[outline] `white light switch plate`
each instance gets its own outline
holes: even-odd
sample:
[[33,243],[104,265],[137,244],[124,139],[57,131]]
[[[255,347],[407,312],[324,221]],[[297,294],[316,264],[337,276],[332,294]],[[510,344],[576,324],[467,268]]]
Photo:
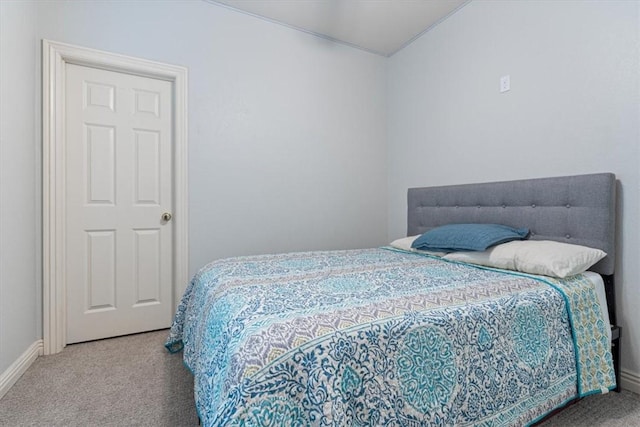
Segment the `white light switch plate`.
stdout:
[[505,75],[500,78],[500,93],[505,92],[510,90],[510,75]]

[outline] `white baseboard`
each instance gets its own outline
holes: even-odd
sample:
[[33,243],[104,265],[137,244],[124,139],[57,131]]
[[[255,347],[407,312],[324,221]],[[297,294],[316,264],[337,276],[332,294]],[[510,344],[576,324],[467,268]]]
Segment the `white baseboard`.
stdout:
[[37,357],[43,353],[43,340],[37,340],[4,372],[0,376],[0,400],[18,380],[37,358]]
[[621,388],[635,393],[640,394],[640,376],[632,372],[622,369],[620,374],[621,378]]

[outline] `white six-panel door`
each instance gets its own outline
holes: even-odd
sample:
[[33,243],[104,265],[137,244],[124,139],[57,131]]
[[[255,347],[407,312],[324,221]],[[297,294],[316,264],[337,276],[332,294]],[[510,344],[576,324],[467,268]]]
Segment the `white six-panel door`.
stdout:
[[67,343],[72,343],[169,327],[172,319],[172,221],[172,84],[167,81],[71,64],[66,64],[66,129],[65,180]]

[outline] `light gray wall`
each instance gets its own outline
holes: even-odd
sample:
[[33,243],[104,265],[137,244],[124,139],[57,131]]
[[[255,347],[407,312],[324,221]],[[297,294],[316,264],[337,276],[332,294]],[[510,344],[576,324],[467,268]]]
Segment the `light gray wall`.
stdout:
[[[623,368],[632,373],[640,373],[640,294],[637,290],[637,278],[640,273],[639,227],[640,103],[639,3],[634,1],[473,1],[390,59],[388,66],[388,127],[389,240],[406,233],[406,191],[408,187],[465,183],[611,171],[616,174],[621,183],[621,204],[617,279],[619,322],[623,327]],[[500,75],[511,75],[511,91],[501,94],[499,90]]]
[[41,337],[41,328],[39,316],[41,294],[40,263],[40,227],[36,204],[36,180],[39,175],[37,149],[38,140],[35,125],[37,111],[34,84],[36,78],[35,25],[35,6],[32,2],[0,1],[0,240],[0,373],[4,372],[28,347]]
[[185,66],[189,68],[189,127],[190,273],[213,259],[240,254],[372,246],[383,244],[386,239],[386,197],[385,58],[326,41],[316,37],[202,1],[121,1],[61,2],[39,2],[38,37]]

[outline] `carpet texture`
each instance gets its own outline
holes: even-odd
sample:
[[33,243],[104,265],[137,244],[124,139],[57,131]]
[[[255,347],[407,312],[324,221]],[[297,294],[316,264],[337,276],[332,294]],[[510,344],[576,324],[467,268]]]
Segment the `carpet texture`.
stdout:
[[168,330],[153,332],[67,346],[61,353],[38,358],[22,377],[0,401],[0,426],[197,426],[198,422],[193,400],[193,386],[192,375],[182,363],[181,354],[170,355],[163,346]]
[[[168,330],[153,332],[67,346],[61,354],[37,358],[35,362],[0,402],[0,426],[22,427],[31,426],[197,426],[198,422],[193,400],[193,377],[182,363],[181,354],[170,355],[163,346]],[[625,391],[601,396],[591,396],[569,407],[543,424],[543,426],[573,426],[640,427],[640,395]]]

